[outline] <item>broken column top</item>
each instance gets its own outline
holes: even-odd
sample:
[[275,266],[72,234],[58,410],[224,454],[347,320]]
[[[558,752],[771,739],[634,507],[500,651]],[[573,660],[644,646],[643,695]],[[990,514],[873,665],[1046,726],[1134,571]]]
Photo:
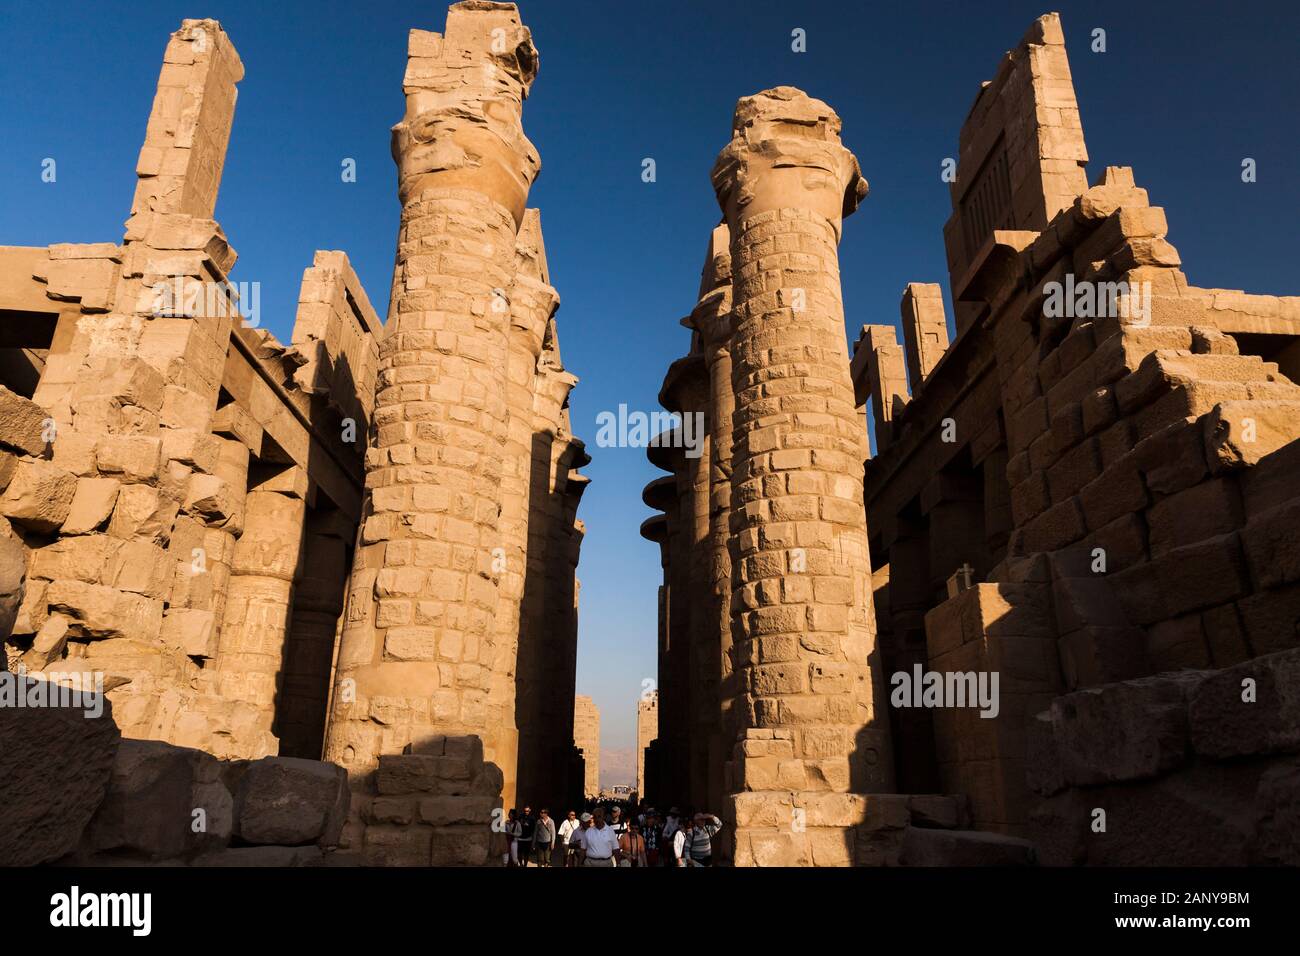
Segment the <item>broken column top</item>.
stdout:
[[210,19],[185,19],[168,42],[147,129],[136,167],[138,179],[131,214],[147,212],[188,215],[200,219],[211,219],[215,207],[237,98],[236,84],[244,77],[244,67],[234,47],[218,21]]
[[528,28],[521,23],[516,4],[466,0],[449,7],[445,34],[412,29],[409,39],[408,62],[403,84],[407,99],[405,118],[393,128],[393,155],[399,166],[399,196],[404,204],[425,188],[468,188],[482,193],[510,210],[517,224],[522,222],[527,193],[540,168],[540,156],[522,131],[522,104],[538,71],[539,57]]
[[780,86],[739,99],[733,117],[733,139],[721,152],[711,174],[715,191],[729,223],[781,207],[797,207],[819,212],[838,230],[842,217],[853,212],[869,190],[855,157],[840,141],[841,120],[830,106],[793,87]]

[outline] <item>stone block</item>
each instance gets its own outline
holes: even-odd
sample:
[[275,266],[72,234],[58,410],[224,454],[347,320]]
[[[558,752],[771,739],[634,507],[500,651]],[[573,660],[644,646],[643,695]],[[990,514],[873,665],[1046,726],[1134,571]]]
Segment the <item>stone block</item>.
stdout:
[[1191,694],[1188,709],[1192,746],[1196,753],[1216,759],[1274,753],[1300,753],[1300,650],[1290,650],[1256,658],[1215,673],[1199,683]]
[[191,657],[213,659],[217,656],[218,638],[214,611],[172,607],[165,612],[159,636],[164,644]]
[[75,492],[71,501],[68,515],[60,528],[64,535],[77,535],[86,534],[98,528],[108,520],[116,503],[120,485],[118,480],[110,478],[78,478]]
[[69,514],[78,483],[75,477],[51,462],[35,459],[21,459],[0,501],[0,513],[15,523],[38,533],[48,533],[58,530]]
[[68,617],[79,634],[94,638],[128,638],[139,641],[149,641],[158,638],[162,622],[162,602],[109,587],[76,581],[64,580],[51,583],[46,592],[46,599],[51,610],[59,611]]
[[258,844],[301,845],[315,843],[324,846],[336,845],[347,817],[350,797],[346,773],[333,763],[289,757],[266,757],[251,764],[240,779],[235,795],[235,834],[246,843]]
[[45,457],[47,450],[47,441],[49,414],[40,406],[0,384],[0,444],[34,457]]
[[[72,853],[107,793],[120,738],[109,701],[104,701],[103,713],[93,718],[84,707],[65,706],[17,707],[6,701],[0,708],[0,859],[8,866],[27,866],[52,862]],[[43,681],[6,674],[15,693],[27,694],[27,688]]]
[[1069,786],[1085,786],[1155,777],[1183,764],[1189,751],[1188,697],[1206,676],[1205,672],[1186,671],[1104,685],[1055,698],[1049,711],[1052,732],[1064,783]]
[[[123,739],[113,769],[109,791],[86,833],[83,849],[92,852],[106,852],[157,861],[178,858],[228,843],[231,832],[233,804],[228,790],[221,781],[221,763],[207,753],[158,741]],[[195,822],[202,819],[204,828],[196,833]]]

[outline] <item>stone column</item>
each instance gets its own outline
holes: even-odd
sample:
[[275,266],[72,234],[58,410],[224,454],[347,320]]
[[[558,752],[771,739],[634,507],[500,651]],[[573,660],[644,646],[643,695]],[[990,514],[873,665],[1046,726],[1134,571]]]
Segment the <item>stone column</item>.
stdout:
[[709,508],[707,542],[703,549],[710,600],[707,632],[715,645],[711,650],[711,678],[716,688],[713,698],[714,718],[708,730],[707,807],[721,808],[725,792],[724,769],[730,758],[730,743],[734,735],[732,712],[736,697],[731,656],[731,605],[730,508],[732,435],[735,395],[732,385],[731,338],[734,324],[731,303],[731,278],[729,234],[725,223],[713,229],[701,279],[700,298],[688,321],[701,335],[708,378],[709,399]]
[[737,562],[733,570],[733,649],[742,688],[731,795],[724,811],[736,834],[735,861],[738,865],[847,865],[854,860],[854,825],[861,821],[861,793],[889,790],[891,773],[884,710],[876,707],[871,663],[875,650],[870,566],[862,492],[864,444],[849,374],[837,257],[842,215],[853,210],[868,189],[853,155],[839,143],[840,119],[827,105],[785,86],[739,100],[731,140],[716,163],[712,179],[730,231],[735,320],[732,353],[735,402],[731,498]]
[[[381,349],[372,446],[367,455],[366,517],[352,575],[347,623],[342,634],[326,757],[343,765],[364,792],[381,760],[397,774],[407,748],[424,755],[444,738],[467,738],[476,780],[500,793],[500,774],[481,774],[478,755],[496,752],[499,709],[491,705],[500,572],[494,568],[495,549],[500,547],[502,460],[507,440],[507,379],[511,310],[507,295],[515,272],[516,234],[540,160],[521,128],[522,103],[537,71],[537,54],[513,4],[465,2],[450,7],[445,35],[412,30],[405,80],[406,115],[392,132],[402,208],[392,302]],[[427,860],[428,837],[377,828],[374,857],[394,851],[401,860]],[[455,836],[465,858],[488,854],[488,829]]]
[[[648,484],[642,492],[643,503],[663,513],[642,524],[642,535],[660,545],[663,580],[659,595],[659,630],[658,685],[660,700],[659,748],[661,756],[662,791],[657,798],[669,804],[676,802],[685,803],[688,783],[684,771],[687,751],[689,688],[686,683],[684,648],[689,601],[680,596],[682,553],[681,511],[677,477],[671,474],[659,477]],[[674,449],[652,445],[647,451],[650,461],[659,468],[671,469],[675,460]]]
[[676,659],[686,695],[686,708],[684,772],[681,800],[702,808],[707,803],[709,738],[718,728],[719,641],[711,606],[708,551],[710,457],[708,419],[709,381],[703,353],[693,352],[671,363],[658,397],[664,408],[682,416],[682,425],[662,436],[677,483],[678,533],[675,539],[672,592],[677,596],[670,640],[680,641],[682,655]]
[[[215,686],[220,697],[253,705],[257,711],[251,723],[234,726],[235,752],[249,759],[278,753],[279,745],[272,733],[277,694],[293,600],[293,586],[303,543],[306,503],[302,494],[295,490],[282,491],[259,488],[249,492],[245,501],[245,528],[235,546],[221,632]],[[285,471],[299,479],[305,492],[306,477],[295,465]]]
[[309,511],[303,549],[294,585],[294,595],[276,730],[282,755],[319,760],[322,749],[330,676],[333,663],[338,621],[343,609],[350,537],[347,532],[347,522],[337,510]]
[[568,743],[555,740],[556,727],[568,727],[568,718],[559,715],[559,709],[572,710],[573,686],[556,687],[553,680],[556,655],[566,653],[568,624],[573,604],[572,567],[565,595],[555,582],[567,563],[565,547],[572,520],[566,522],[563,494],[568,465],[573,455],[567,430],[564,407],[577,378],[563,369],[553,323],[549,324],[535,375],[529,457],[528,542],[522,628],[518,651],[516,712],[519,726],[519,799],[536,807],[551,791],[551,749]]
[[573,749],[573,712],[569,705],[576,688],[576,665],[581,583],[576,574],[585,528],[584,522],[575,515],[590,479],[575,470],[590,461],[580,440],[570,439],[569,450],[564,459],[564,482],[561,495],[563,521],[555,529],[559,559],[553,565],[554,580],[550,588],[557,614],[555,639],[551,643],[547,671],[548,704],[544,724],[547,729],[548,776],[539,787],[539,799],[547,799],[554,808],[567,792],[567,768]]
[[[516,240],[516,268],[511,292],[506,385],[508,425],[500,492],[498,562],[500,584],[491,693],[491,724],[497,728],[496,745],[484,755],[501,767],[505,780],[502,798],[506,806],[515,806],[518,775],[527,773],[519,749],[519,730],[516,724],[516,681],[519,650],[523,638],[521,628],[539,626],[541,622],[529,621],[520,611],[524,595],[530,520],[532,516],[530,497],[536,371],[546,329],[559,303],[558,295],[549,284],[539,214],[537,209],[528,209]],[[571,690],[566,696],[566,711],[572,696]]]

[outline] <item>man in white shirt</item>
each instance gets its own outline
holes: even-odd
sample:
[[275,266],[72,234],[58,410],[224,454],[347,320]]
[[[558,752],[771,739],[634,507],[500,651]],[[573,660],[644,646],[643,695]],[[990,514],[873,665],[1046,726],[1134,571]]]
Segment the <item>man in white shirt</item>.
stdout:
[[596,807],[593,812],[592,825],[584,831],[583,844],[585,851],[584,866],[603,867],[615,867],[621,854],[618,843],[618,836],[605,820],[603,807]]

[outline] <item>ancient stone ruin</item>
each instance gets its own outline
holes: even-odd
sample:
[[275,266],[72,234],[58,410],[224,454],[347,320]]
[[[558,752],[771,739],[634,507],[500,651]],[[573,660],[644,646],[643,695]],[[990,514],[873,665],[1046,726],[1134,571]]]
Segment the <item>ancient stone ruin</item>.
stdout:
[[[723,808],[736,865],[1003,863],[1186,864],[1299,863],[1300,539],[1300,300],[1189,286],[1160,210],[1126,168],[1109,167],[1089,187],[1086,150],[1058,16],[1042,16],[980,91],[963,127],[945,244],[958,334],[950,343],[940,286],[910,282],[901,294],[902,347],[891,324],[863,324],[851,358],[845,349],[836,246],[844,220],[868,192],[831,107],[785,86],[743,98],[712,176],[723,218],[709,237],[687,354],[669,367],[659,399],[667,410],[705,421],[705,454],[692,458],[670,432],[648,454],[668,475],[647,485],[643,500],[658,512],[641,529],[662,551],[658,737],[646,751],[647,798]],[[968,701],[922,700],[925,675],[962,679]],[[976,706],[977,681],[997,677],[987,708]],[[876,451],[867,452],[866,406]]]
[[[0,395],[1,571],[8,670],[57,680],[101,675],[123,746],[81,806],[87,817],[104,798],[82,841],[63,840],[48,854],[129,852],[155,859],[191,854],[190,813],[153,815],[178,833],[106,840],[97,835],[128,794],[159,812],[134,761],[154,762],[188,794],[202,783],[214,818],[244,806],[242,789],[299,788],[298,798],[341,804],[309,839],[234,826],[239,846],[296,845],[318,839],[373,864],[486,863],[500,810],[520,790],[558,805],[582,799],[582,757],[572,744],[580,501],[587,455],[570,429],[566,397],[578,380],[563,367],[539,212],[525,204],[541,161],[520,127],[521,107],[537,69],[537,54],[513,4],[466,2],[451,7],[444,34],[412,30],[406,76],[407,114],[392,132],[402,213],[390,319],[382,324],[343,252],[321,250],[304,273],[293,339],[285,346],[250,322],[230,273],[237,257],[213,215],[243,65],[217,21],[186,20],[167,45],[122,242],[0,249],[0,308],[6,332]],[[54,722],[39,752],[60,750],[72,724]],[[6,706],[6,738],[40,727]],[[230,825],[210,828],[204,850],[233,839]]]
[[[892,324],[865,324],[847,345],[838,246],[869,186],[831,105],[785,85],[741,98],[710,174],[721,218],[699,226],[707,252],[684,355],[668,368],[658,400],[677,422],[651,444],[643,537],[660,545],[658,690],[638,703],[637,791],[649,803],[718,810],[717,860],[739,866],[1300,863],[1300,299],[1189,286],[1164,221],[1130,168],[1106,167],[1093,184],[1059,18],[1041,16],[979,92],[962,130],[945,240],[955,337],[938,283],[908,282],[900,298],[902,344]],[[405,113],[392,132],[401,217],[388,318],[381,322],[343,251],[319,251],[304,272],[291,340],[283,345],[249,318],[251,290],[231,278],[237,256],[213,215],[244,66],[216,20],[185,20],[167,44],[122,241],[0,248],[0,685],[0,863],[479,866],[501,859],[503,810],[520,804],[573,808],[599,792],[599,711],[575,690],[584,446],[573,427],[540,212],[527,204],[541,162],[521,123],[540,58],[514,4],[469,0],[451,5],[443,32],[410,31]]]

